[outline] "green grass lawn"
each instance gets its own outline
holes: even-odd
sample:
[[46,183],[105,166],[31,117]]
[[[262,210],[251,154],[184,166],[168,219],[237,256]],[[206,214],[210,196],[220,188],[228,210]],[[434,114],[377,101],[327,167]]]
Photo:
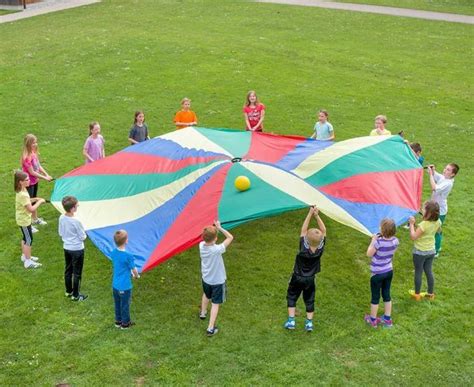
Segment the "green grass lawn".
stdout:
[[[181,384],[220,385],[289,384],[422,385],[434,381],[440,385],[473,385],[472,315],[473,263],[470,243],[472,210],[473,163],[472,26],[312,8],[223,1],[170,2],[146,1],[110,1],[0,26],[0,118],[2,163],[0,185],[0,309],[3,315],[0,333],[0,385],[58,384],[86,385]],[[52,176],[60,176],[84,162],[81,153],[89,121],[99,120],[109,154],[124,148],[135,109],[144,109],[152,136],[173,130],[172,119],[182,97],[191,97],[202,126],[243,128],[242,107],[247,90],[256,89],[266,106],[266,130],[284,134],[310,135],[318,108],[328,108],[338,140],[369,134],[376,114],[387,114],[392,133],[404,129],[408,139],[421,142],[428,163],[458,162],[461,168],[451,195],[442,256],[435,263],[437,301],[414,303],[407,297],[413,281],[412,244],[403,228],[398,231],[401,244],[395,260],[395,274],[392,286],[394,329],[370,330],[361,319],[369,306],[369,260],[364,256],[370,238],[326,218],[329,238],[317,282],[315,330],[310,336],[302,330],[304,308],[301,302],[297,331],[289,333],[281,328],[286,316],[286,285],[292,269],[300,227],[306,212],[300,211],[258,221],[234,229],[235,241],[226,254],[229,294],[219,318],[221,331],[215,338],[205,338],[205,324],[196,317],[201,293],[199,257],[196,247],[145,274],[135,284],[131,316],[138,324],[128,332],[114,329],[110,262],[88,241],[82,289],[90,298],[79,305],[64,299],[62,246],[57,234],[57,211],[44,205],[39,213],[50,223],[36,235],[33,251],[45,264],[39,271],[25,271],[20,262],[20,232],[15,224],[12,170],[18,167],[23,136],[30,131],[38,136],[43,165]],[[48,198],[54,185],[40,182],[40,194]],[[425,183],[425,199],[430,193]]]
[[12,10],[8,10],[0,9],[0,16],[7,14],[18,12],[19,11]]
[[340,2],[367,4],[385,6],[407,8],[439,12],[455,13],[469,15],[474,15],[474,3],[470,0],[336,0]]

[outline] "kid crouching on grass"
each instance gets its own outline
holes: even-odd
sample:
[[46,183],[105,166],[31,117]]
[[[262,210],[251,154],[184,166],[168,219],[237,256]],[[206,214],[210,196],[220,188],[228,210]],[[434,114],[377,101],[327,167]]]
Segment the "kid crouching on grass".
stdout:
[[65,269],[64,276],[66,292],[65,296],[70,298],[74,301],[84,301],[89,296],[79,293],[82,275],[84,260],[84,241],[87,237],[83,225],[79,220],[75,218],[75,214],[78,208],[78,199],[72,196],[67,196],[62,199],[62,205],[65,212],[59,218],[58,232],[63,241],[63,245],[65,261]]
[[[319,216],[319,210],[315,207],[310,207],[308,214],[302,226],[300,234],[299,251],[296,257],[292,276],[288,288],[287,293],[288,319],[284,325],[285,329],[294,330],[296,325],[295,318],[296,304],[299,297],[303,292],[303,298],[306,308],[306,313],[305,330],[309,332],[313,331],[314,302],[315,294],[315,276],[320,270],[320,260],[323,253],[326,239],[326,229],[322,220]],[[317,221],[319,229],[315,228],[308,228],[313,215]]]
[[111,256],[113,267],[113,279],[112,283],[113,291],[113,295],[115,306],[115,327],[123,329],[127,329],[134,325],[130,318],[130,308],[132,288],[131,275],[135,278],[139,278],[140,277],[135,266],[133,255],[126,251],[125,249],[128,242],[128,233],[124,230],[117,230],[114,235],[114,241],[117,247],[112,251]]
[[[372,258],[371,263],[371,277],[370,281],[371,293],[371,303],[370,314],[366,314],[364,318],[365,322],[375,328],[380,324],[386,327],[393,327],[391,316],[392,305],[390,293],[391,282],[393,277],[393,267],[392,262],[394,254],[399,244],[399,240],[395,237],[396,229],[396,225],[392,219],[383,219],[380,225],[380,233],[373,236],[367,251],[367,256]],[[382,319],[377,317],[380,296],[381,294],[384,302],[384,315]]]
[[[221,227],[220,221],[215,221],[215,226],[208,226],[204,228],[202,235],[203,241],[200,242],[199,247],[201,261],[202,281],[203,291],[200,315],[199,317],[203,320],[207,317],[207,309],[210,299],[212,304],[207,332],[207,336],[214,336],[218,331],[216,321],[220,305],[225,301],[226,289],[226,273],[222,254],[226,253],[226,248],[230,245],[233,240],[233,236],[226,230]],[[226,239],[220,244],[216,244],[218,237],[218,231],[222,232]]]
[[14,188],[16,193],[15,202],[15,211],[16,223],[19,226],[23,236],[21,246],[22,253],[21,258],[25,268],[38,268],[42,266],[42,264],[38,262],[38,257],[33,257],[31,254],[31,248],[33,240],[32,223],[32,215],[42,203],[45,203],[45,200],[41,198],[31,198],[27,190],[30,183],[28,174],[22,171],[16,171],[14,175]]

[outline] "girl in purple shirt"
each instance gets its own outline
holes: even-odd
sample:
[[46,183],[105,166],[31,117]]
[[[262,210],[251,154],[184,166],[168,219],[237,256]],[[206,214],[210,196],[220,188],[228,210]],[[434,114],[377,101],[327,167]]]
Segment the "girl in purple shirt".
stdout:
[[[385,327],[392,327],[391,311],[392,305],[390,294],[390,290],[393,273],[392,259],[399,244],[399,240],[395,237],[396,229],[396,225],[392,219],[383,219],[380,225],[380,233],[373,236],[367,251],[367,256],[371,258],[371,278],[370,282],[371,288],[371,307],[370,314],[365,315],[364,320],[375,329],[380,324]],[[384,314],[383,318],[377,318],[379,302],[381,294],[384,302]]]
[[105,157],[105,153],[104,144],[105,142],[103,136],[99,134],[101,129],[98,122],[92,122],[89,126],[89,137],[86,139],[83,150],[83,154],[85,157],[85,163],[88,164]]

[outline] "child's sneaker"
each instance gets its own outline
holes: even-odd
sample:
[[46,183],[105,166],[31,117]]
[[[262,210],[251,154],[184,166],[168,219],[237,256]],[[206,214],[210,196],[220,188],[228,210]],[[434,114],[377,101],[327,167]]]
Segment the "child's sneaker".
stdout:
[[204,311],[200,311],[199,316],[199,317],[201,320],[205,320],[207,316],[207,312],[206,311],[202,312]]
[[218,329],[216,325],[214,328],[207,329],[206,333],[208,337],[210,337],[216,335],[218,333]]
[[418,294],[416,294],[414,290],[410,290],[409,293],[412,298],[416,301],[420,301],[422,297],[424,297],[426,293],[422,292]]
[[129,323],[125,324],[121,324],[120,328],[123,330],[128,329],[132,326],[135,325],[135,322],[130,321]]
[[73,293],[71,293],[65,292],[65,297],[68,298],[72,298],[73,297]]
[[73,301],[77,302],[81,302],[87,299],[88,297],[88,296],[84,294],[80,294],[76,297],[72,296],[71,299]]
[[284,328],[290,330],[294,330],[296,326],[296,322],[294,318],[288,318],[284,325]]
[[424,296],[424,298],[430,301],[433,301],[435,299],[435,295],[434,293],[432,294],[426,293]]
[[305,324],[305,331],[310,332],[314,331],[313,330],[313,324],[312,320],[310,320],[306,319]]
[[371,316],[368,314],[367,313],[364,317],[364,320],[366,323],[374,328],[378,328],[377,327],[380,322],[380,318],[376,318],[375,320],[372,320]]
[[42,266],[42,264],[38,262],[36,262],[30,259],[31,260],[25,260],[24,263],[24,267],[27,269],[34,269],[38,268]]
[[393,326],[393,324],[392,319],[388,319],[382,318],[380,319],[380,326],[381,324],[383,328],[392,328]]
[[[30,258],[32,261],[36,262],[40,259],[38,257],[32,256]],[[26,258],[24,254],[22,254],[21,259],[22,262],[25,262]]]
[[32,226],[31,225],[32,233],[36,233],[40,231],[36,228],[37,227]]
[[34,220],[33,219],[32,224],[36,225],[40,225],[42,226],[47,225],[47,222],[43,220],[45,219],[39,218],[38,218]]
[[121,328],[122,324],[120,321],[115,321],[114,325],[115,325],[116,328]]
[[409,230],[410,228],[409,224],[407,223],[408,224],[404,224],[403,227],[405,229]]

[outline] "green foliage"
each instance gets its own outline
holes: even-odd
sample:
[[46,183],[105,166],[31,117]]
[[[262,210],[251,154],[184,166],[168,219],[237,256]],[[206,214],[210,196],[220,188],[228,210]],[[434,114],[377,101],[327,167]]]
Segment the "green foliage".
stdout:
[[[12,385],[69,383],[75,385],[188,384],[220,385],[225,384],[384,384],[417,385],[433,382],[442,385],[473,385],[472,320],[473,264],[470,242],[473,201],[467,189],[472,186],[472,26],[312,8],[230,2],[148,1],[110,1],[0,26],[0,118],[2,163],[0,185],[0,309],[3,315],[0,333],[0,385]],[[328,109],[338,140],[369,134],[376,114],[387,114],[391,132],[405,130],[407,139],[421,142],[428,163],[458,162],[461,166],[450,201],[442,256],[435,262],[436,301],[413,303],[406,294],[413,284],[412,244],[403,228],[397,232],[402,243],[395,260],[393,330],[370,330],[361,319],[369,307],[369,266],[365,254],[368,238],[327,218],[328,243],[317,282],[315,330],[310,336],[303,331],[304,306],[300,303],[296,332],[284,332],[282,325],[286,317],[285,291],[292,266],[304,210],[247,224],[234,230],[235,240],[225,257],[229,281],[229,296],[219,315],[220,333],[209,340],[204,333],[206,325],[196,317],[201,294],[199,256],[194,248],[147,273],[135,283],[131,314],[138,324],[127,332],[114,329],[110,262],[88,241],[82,289],[90,298],[79,305],[63,298],[63,249],[57,234],[57,212],[45,204],[39,213],[50,223],[36,235],[33,251],[45,265],[37,271],[26,271],[20,263],[20,235],[14,220],[12,170],[18,167],[23,136],[30,131],[38,136],[43,166],[56,177],[84,163],[81,153],[90,120],[101,122],[108,155],[124,147],[135,109],[144,109],[152,136],[173,130],[172,119],[182,97],[191,97],[202,126],[243,128],[242,107],[247,90],[254,88],[267,106],[266,129],[277,133],[310,135],[319,108]],[[39,194],[49,198],[53,185],[41,181]]]
[[338,2],[353,3],[368,4],[373,5],[395,7],[416,9],[429,11],[453,13],[469,15],[474,15],[474,3],[470,0],[337,0]]

